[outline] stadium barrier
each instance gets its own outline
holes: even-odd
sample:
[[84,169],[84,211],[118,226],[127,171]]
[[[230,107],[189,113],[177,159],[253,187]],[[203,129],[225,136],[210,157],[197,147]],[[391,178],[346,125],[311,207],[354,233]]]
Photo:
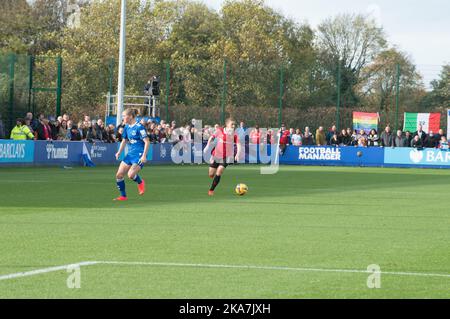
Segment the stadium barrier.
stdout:
[[307,147],[303,147],[289,146],[284,154],[280,158],[280,164],[299,165],[315,165],[338,166],[383,166],[384,162],[384,149],[376,147],[372,148],[346,147],[330,147],[326,146],[322,147],[317,147],[313,146]]
[[412,148],[372,147],[365,148],[357,147],[301,147],[289,146],[284,155],[280,157],[280,164],[301,165],[352,166],[381,167],[430,168],[450,168],[450,152],[447,150],[443,150],[432,148],[416,149]]
[[0,165],[17,164],[19,163],[24,164],[33,164],[35,151],[34,153],[35,141],[20,141],[4,140],[0,140]]
[[83,165],[83,148],[86,147],[86,151],[87,153],[95,164],[111,164],[115,162],[115,154],[117,151],[117,144],[99,143],[75,142],[54,141],[52,142],[42,141],[36,141],[35,144],[34,165]]
[[[420,150],[409,148],[391,148],[371,147],[367,148],[351,147],[308,147],[288,146],[279,160],[281,165],[347,166],[397,167],[440,168],[450,168],[450,152],[445,150],[425,148]],[[119,144],[57,141],[22,141],[0,140],[0,166],[9,166],[13,165],[20,166],[62,166],[71,165],[76,166],[86,165],[82,155],[88,156],[95,165],[108,165],[117,164],[115,157]],[[170,144],[152,144],[148,156],[149,164],[173,164],[172,156],[175,148]],[[186,157],[188,163],[198,162],[198,158],[203,156],[201,148],[193,146],[186,149],[191,153]],[[247,152],[246,163],[261,163],[259,152],[259,146]],[[271,149],[269,146],[266,152],[269,158]]]
[[420,150],[409,148],[386,148],[384,154],[384,160],[385,166],[406,167],[420,167],[424,168],[428,167],[437,168],[450,168],[450,151],[431,148],[419,149]]

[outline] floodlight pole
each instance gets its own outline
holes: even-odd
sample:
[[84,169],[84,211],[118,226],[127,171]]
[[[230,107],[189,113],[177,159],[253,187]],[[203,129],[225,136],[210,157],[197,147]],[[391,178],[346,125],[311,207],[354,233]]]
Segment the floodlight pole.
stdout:
[[126,0],[121,0],[121,12],[120,35],[120,40],[119,47],[120,45],[119,56],[118,83],[117,102],[117,115],[116,124],[117,126],[121,124],[122,118],[123,107],[124,97],[125,75],[125,60],[126,38]]

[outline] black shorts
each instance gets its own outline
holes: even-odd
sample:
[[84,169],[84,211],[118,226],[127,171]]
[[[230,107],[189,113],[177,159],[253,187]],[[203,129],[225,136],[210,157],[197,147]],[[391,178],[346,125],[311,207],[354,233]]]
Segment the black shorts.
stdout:
[[226,163],[225,161],[223,162],[217,162],[215,161],[208,167],[216,169],[220,166],[223,166],[225,169],[228,165],[232,165],[234,163]]

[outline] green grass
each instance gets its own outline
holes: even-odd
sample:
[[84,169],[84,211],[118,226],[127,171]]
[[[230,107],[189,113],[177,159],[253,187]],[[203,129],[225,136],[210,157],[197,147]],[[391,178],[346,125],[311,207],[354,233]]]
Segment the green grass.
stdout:
[[[0,168],[0,275],[86,261],[114,261],[217,264],[365,270],[369,264],[378,264],[384,271],[450,274],[450,209],[447,201],[450,184],[450,171],[436,170],[362,168],[282,167],[277,175],[261,175],[257,166],[237,166],[228,168],[213,198],[207,196],[210,180],[205,166],[147,166],[142,173],[147,182],[147,192],[144,197],[138,197],[135,183],[127,182],[129,201],[124,203],[113,202],[112,198],[117,195],[114,177],[115,167],[61,169],[57,168]],[[250,269],[221,269],[157,266],[101,265],[81,267],[81,289],[67,289],[68,272],[60,271],[0,281],[0,298],[293,298],[450,298],[450,277],[425,277],[382,274],[381,289],[367,289],[367,273],[318,272]],[[245,197],[233,195],[234,184],[245,183],[251,188]]]

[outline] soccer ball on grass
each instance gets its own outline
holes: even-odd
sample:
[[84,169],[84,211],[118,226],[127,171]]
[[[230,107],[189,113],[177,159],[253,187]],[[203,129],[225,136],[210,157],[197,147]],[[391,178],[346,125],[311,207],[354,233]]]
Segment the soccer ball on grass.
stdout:
[[243,196],[244,195],[248,192],[248,188],[246,184],[241,183],[237,185],[236,185],[235,189],[235,193],[239,196]]

